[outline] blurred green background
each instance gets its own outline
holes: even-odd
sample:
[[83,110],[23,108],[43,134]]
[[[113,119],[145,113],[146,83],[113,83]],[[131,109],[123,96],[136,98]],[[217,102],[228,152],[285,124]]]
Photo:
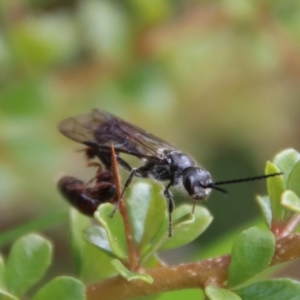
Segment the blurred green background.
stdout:
[[[56,181],[62,173],[89,180],[94,170],[87,170],[81,153],[75,152],[83,147],[58,134],[57,123],[67,117],[100,108],[117,115],[161,137],[194,156],[197,161],[211,172],[216,181],[264,174],[265,161],[284,148],[294,147],[299,150],[300,96],[300,2],[296,0],[279,1],[261,0],[169,1],[113,0],[2,0],[0,6],[0,227],[1,235],[13,228],[23,229],[31,225],[53,241],[55,246],[55,263],[52,269],[52,274],[74,274],[67,240],[68,230],[68,206],[56,190]],[[170,262],[186,261],[229,231],[259,215],[254,195],[266,192],[264,181],[228,186],[229,197],[225,198],[221,193],[213,192],[206,205],[215,217],[212,225],[197,242],[167,255]],[[7,236],[1,248],[5,254],[15,235]],[[177,203],[187,198],[179,193],[176,197]]]

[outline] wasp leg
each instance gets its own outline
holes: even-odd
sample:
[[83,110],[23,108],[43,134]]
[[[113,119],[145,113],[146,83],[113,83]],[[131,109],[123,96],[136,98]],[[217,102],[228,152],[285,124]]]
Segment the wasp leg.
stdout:
[[126,170],[131,172],[133,169],[127,162],[117,155],[116,154],[116,158],[119,164]]
[[168,236],[171,237],[172,237],[172,213],[174,209],[175,206],[172,194],[171,193],[169,190],[170,187],[173,186],[173,181],[171,181],[166,187],[163,193],[166,198],[168,202],[168,208],[169,226],[169,231]]

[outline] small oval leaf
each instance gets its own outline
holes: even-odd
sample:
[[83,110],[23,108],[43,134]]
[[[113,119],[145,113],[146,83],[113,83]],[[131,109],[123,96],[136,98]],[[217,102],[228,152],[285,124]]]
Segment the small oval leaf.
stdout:
[[286,186],[288,179],[288,178],[292,169],[293,169],[295,164],[300,160],[300,155],[296,150],[292,149],[287,149],[283,151],[282,151],[274,157],[273,163],[284,173],[283,176],[285,184],[285,188],[287,185]]
[[0,254],[0,290],[1,288],[5,289],[5,266],[4,261],[2,256]]
[[[267,179],[267,184],[268,194],[271,202],[272,214],[272,223],[276,223],[281,220],[282,217],[284,213],[284,208],[280,205],[281,195],[285,189],[284,181],[282,176],[274,176],[276,177],[271,177]],[[265,173],[266,175],[280,172],[276,165],[270,162],[267,162]]]
[[5,274],[7,287],[9,291],[15,295],[21,296],[31,287],[42,278],[49,265],[50,265],[52,252],[52,246],[49,241],[38,235],[34,234],[30,234],[17,240],[12,247],[7,261]]
[[151,185],[148,183],[140,182],[135,184],[131,190],[129,197],[126,197],[126,205],[129,213],[134,234],[134,238],[137,244],[141,249],[148,244],[152,240],[159,230],[163,224],[166,217],[166,201],[162,194],[162,186],[158,184]]
[[103,251],[99,251],[99,249],[93,245],[87,242],[82,238],[83,232],[86,228],[92,224],[92,219],[85,216],[80,213],[77,210],[73,209],[71,211],[71,238],[73,254],[76,266],[77,275],[83,282],[87,284],[96,282],[104,279],[110,277],[115,274],[115,271],[111,265],[111,256],[109,256]]
[[118,210],[112,218],[111,214],[114,209],[113,205],[109,203],[106,203],[99,206],[97,210],[94,214],[94,216],[98,222],[102,225],[106,232],[111,248],[116,256],[121,259],[128,259],[127,245],[126,241],[124,225],[123,220]]
[[256,199],[260,207],[263,214],[263,216],[269,228],[271,228],[272,214],[270,199],[268,196],[257,196]]
[[83,232],[83,236],[84,240],[97,247],[104,251],[105,253],[114,257],[116,257],[115,256],[111,247],[109,243],[108,238],[106,232],[103,227],[97,226],[93,226],[86,228]]
[[192,210],[192,205],[184,204],[174,210],[173,215],[173,237],[167,238],[159,250],[167,250],[179,247],[189,243],[194,240],[207,229],[213,218],[209,211],[205,208],[199,205],[195,206],[194,215],[191,214]]
[[274,279],[272,280],[267,280],[252,284],[252,285],[239,289],[235,291],[243,300],[264,300],[268,299],[277,300],[281,300],[285,299],[292,300],[298,300],[300,293],[300,282],[289,279]]
[[290,190],[286,190],[282,195],[281,202],[282,205],[286,208],[294,212],[300,213],[300,199],[297,195],[297,194]]
[[275,238],[272,232],[268,231],[262,230],[256,227],[253,227],[249,229],[242,232],[237,238],[233,245],[231,262],[229,268],[229,285],[234,286],[238,285],[244,282],[268,267],[271,261],[274,254],[275,248]]
[[92,219],[87,217],[80,213],[75,209],[71,207],[70,212],[71,244],[74,261],[75,269],[77,274],[81,279],[82,277],[82,271],[84,268],[84,262],[85,258],[83,255],[83,250],[85,246],[85,242],[82,238],[82,231],[87,227],[92,225]]
[[153,282],[153,279],[149,274],[133,272],[126,268],[119,260],[115,259],[111,261],[111,263],[119,274],[121,276],[128,281],[137,280],[141,280],[150,284],[154,283]]
[[33,298],[33,300],[51,300],[55,299],[60,300],[86,300],[85,293],[85,288],[83,284],[78,280],[74,278],[65,276],[61,276],[54,279],[41,288]]
[[241,299],[238,295],[233,292],[226,289],[221,288],[213,286],[207,286],[205,289],[205,293],[208,298],[208,299],[213,300],[241,300]]
[[300,161],[298,161],[294,166],[290,173],[289,178],[288,176],[287,187],[288,189],[293,191],[294,192],[300,197],[300,183],[299,185],[300,179]]

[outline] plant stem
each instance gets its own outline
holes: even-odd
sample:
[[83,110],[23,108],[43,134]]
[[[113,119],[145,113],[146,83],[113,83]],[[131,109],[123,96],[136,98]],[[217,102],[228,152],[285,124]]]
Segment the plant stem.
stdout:
[[93,300],[100,299],[98,295],[101,295],[101,299],[112,300],[122,300],[149,295],[162,292],[176,290],[184,288],[202,288],[206,286],[209,280],[210,285],[214,281],[217,285],[221,285],[227,278],[227,272],[230,261],[230,255],[224,256],[209,260],[198,262],[174,266],[160,267],[147,270],[147,273],[154,279],[154,283],[152,285],[140,280],[136,280],[129,282],[119,276],[107,280],[98,284],[96,284],[87,288],[87,300]]
[[112,163],[115,182],[117,193],[117,198],[119,201],[119,208],[124,224],[126,239],[128,249],[129,257],[129,266],[128,264],[129,269],[133,270],[137,270],[138,268],[139,256],[133,237],[132,230],[128,214],[126,208],[126,206],[123,199],[121,199],[122,189],[121,181],[118,169],[118,165],[113,145],[112,143],[111,145]]
[[[153,269],[148,269],[147,272],[154,280],[153,284],[149,284],[140,280],[136,280],[129,282],[119,276],[114,277],[99,283],[91,285],[87,287],[87,300],[96,300],[100,299],[113,300],[124,300],[169,291],[192,288],[203,288],[208,285],[222,286],[227,279],[231,256],[228,254],[223,256],[198,262],[191,263],[174,266],[164,266]],[[271,265],[282,263],[300,257],[300,234],[292,234],[277,241],[275,252],[272,260]]]

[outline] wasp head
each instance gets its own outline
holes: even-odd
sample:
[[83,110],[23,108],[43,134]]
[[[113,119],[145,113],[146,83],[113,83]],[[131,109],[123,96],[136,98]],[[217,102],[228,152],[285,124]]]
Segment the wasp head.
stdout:
[[211,192],[213,183],[211,175],[208,171],[202,168],[196,167],[188,167],[190,168],[186,168],[183,172],[183,185],[186,190],[193,200],[202,200],[207,198]]

